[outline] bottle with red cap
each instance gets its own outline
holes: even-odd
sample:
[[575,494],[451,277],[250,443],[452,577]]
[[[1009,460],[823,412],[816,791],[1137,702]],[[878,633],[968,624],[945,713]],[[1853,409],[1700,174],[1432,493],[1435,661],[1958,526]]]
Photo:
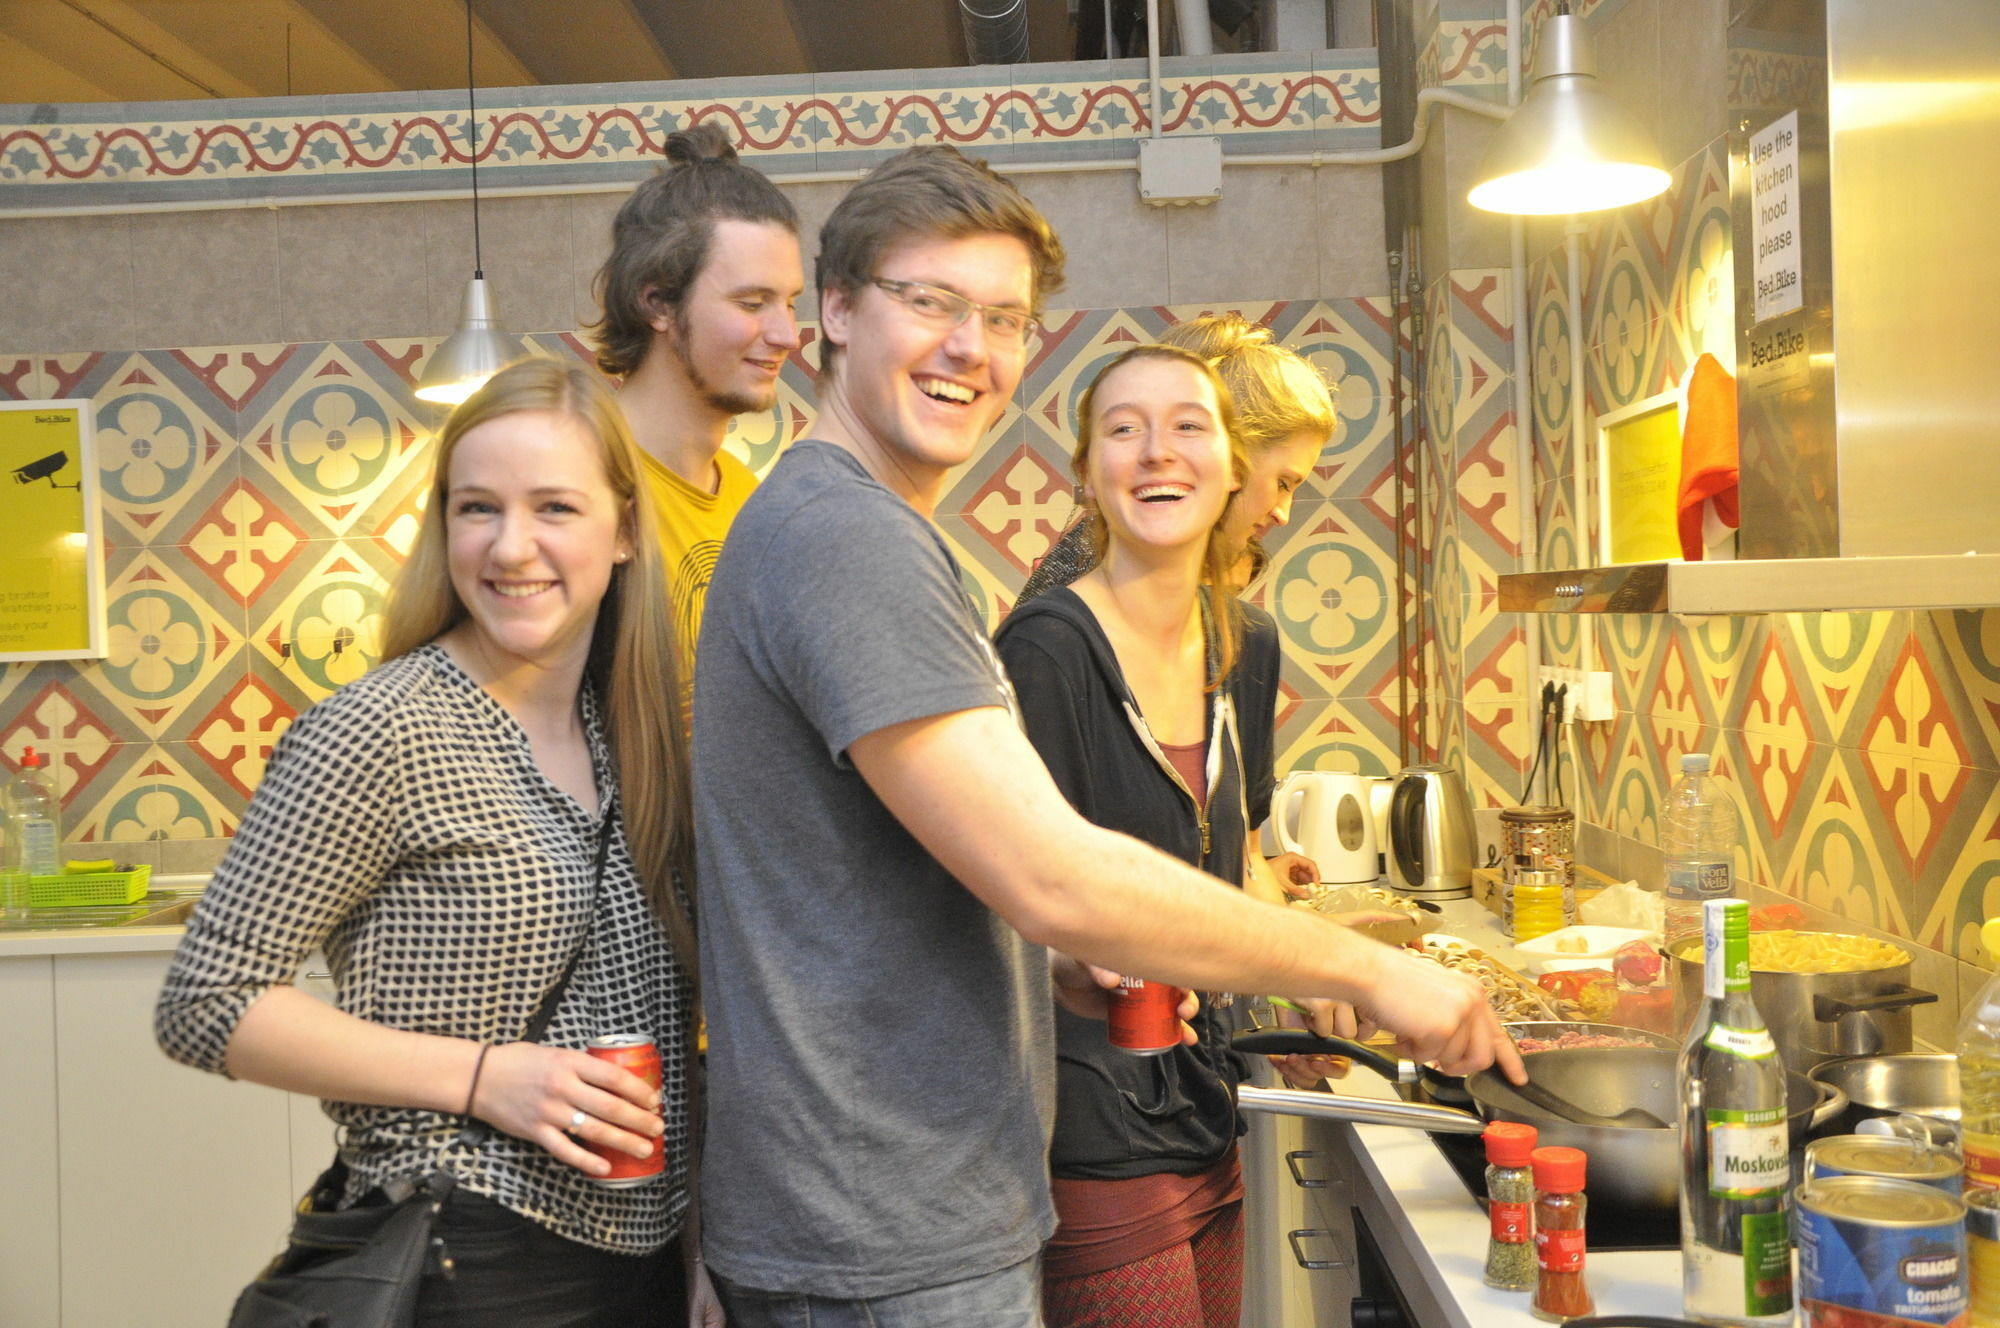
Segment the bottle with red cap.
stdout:
[[1531,1309],[1536,1318],[1559,1323],[1593,1314],[1594,1305],[1584,1277],[1586,1197],[1583,1193],[1587,1156],[1580,1150],[1564,1147],[1536,1147],[1530,1156],[1537,1193],[1534,1208],[1535,1235],[1539,1275]]
[[1532,1291],[1537,1283],[1537,1263],[1533,1242],[1532,1206],[1535,1192],[1529,1163],[1539,1135],[1536,1127],[1522,1123],[1501,1121],[1489,1124],[1483,1133],[1488,1163],[1485,1174],[1491,1235],[1484,1279],[1488,1285],[1507,1290]]
[[23,867],[30,876],[58,874],[60,853],[60,804],[44,771],[48,764],[48,757],[31,746],[25,749],[16,772],[5,790],[12,814],[11,819],[21,837]]

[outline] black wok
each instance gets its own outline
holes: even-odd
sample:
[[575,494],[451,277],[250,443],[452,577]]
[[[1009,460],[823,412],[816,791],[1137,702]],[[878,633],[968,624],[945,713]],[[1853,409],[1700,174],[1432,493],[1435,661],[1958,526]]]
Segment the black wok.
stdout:
[[[1358,1043],[1317,1036],[1303,1030],[1279,1029],[1244,1032],[1234,1040],[1237,1050],[1258,1054],[1321,1054],[1347,1057],[1400,1085],[1418,1087],[1440,1105],[1425,1109],[1424,1120],[1385,1120],[1382,1113],[1367,1114],[1373,1123],[1408,1123],[1439,1130],[1444,1102],[1468,1102],[1471,1109],[1451,1113],[1463,1119],[1442,1128],[1470,1133],[1497,1119],[1536,1125],[1542,1144],[1580,1148],[1591,1158],[1586,1193],[1597,1202],[1664,1212],[1677,1211],[1680,1163],[1678,1140],[1674,1050],[1648,1047],[1563,1048],[1537,1052],[1523,1058],[1532,1084],[1587,1115],[1607,1119],[1637,1108],[1667,1126],[1582,1124],[1532,1100],[1490,1067],[1460,1081],[1431,1069],[1394,1060]],[[1797,1073],[1788,1073],[1788,1122],[1793,1153],[1800,1153],[1814,1124],[1845,1108],[1844,1094],[1822,1088]],[[1368,1100],[1321,1094],[1305,1095],[1358,1104]],[[1339,1115],[1337,1108],[1311,1110],[1314,1115]]]

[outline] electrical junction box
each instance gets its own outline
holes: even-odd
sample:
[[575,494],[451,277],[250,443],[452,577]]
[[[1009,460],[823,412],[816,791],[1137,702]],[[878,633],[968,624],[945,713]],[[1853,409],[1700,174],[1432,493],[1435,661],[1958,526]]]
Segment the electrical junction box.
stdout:
[[1219,138],[1212,136],[1144,138],[1139,144],[1139,189],[1142,199],[1150,206],[1185,206],[1211,204],[1220,198],[1222,182],[1222,152]]

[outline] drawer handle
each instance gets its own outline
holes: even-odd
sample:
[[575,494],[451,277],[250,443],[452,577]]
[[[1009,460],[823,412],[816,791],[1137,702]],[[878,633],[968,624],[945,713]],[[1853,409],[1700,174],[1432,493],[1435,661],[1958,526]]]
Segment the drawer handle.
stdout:
[[1311,1178],[1302,1171],[1300,1164],[1302,1159],[1316,1158],[1322,1155],[1317,1150],[1292,1150],[1285,1154],[1286,1163],[1296,1183],[1300,1188],[1309,1189],[1328,1188],[1331,1183],[1330,1178]]
[[1351,1267],[1351,1259],[1337,1257],[1317,1260],[1308,1258],[1303,1247],[1302,1238],[1319,1237],[1335,1243],[1338,1249],[1336,1234],[1332,1230],[1308,1228],[1288,1231],[1288,1239],[1298,1266],[1309,1271],[1318,1271]]
[[333,975],[328,971],[307,971],[302,976],[308,980],[332,980]]

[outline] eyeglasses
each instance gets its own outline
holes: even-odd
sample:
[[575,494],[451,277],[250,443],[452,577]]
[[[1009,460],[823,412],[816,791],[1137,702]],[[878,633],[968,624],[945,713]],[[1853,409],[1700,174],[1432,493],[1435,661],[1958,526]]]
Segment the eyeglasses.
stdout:
[[1039,320],[1024,310],[980,304],[952,291],[918,282],[874,277],[870,281],[925,321],[944,328],[958,328],[975,310],[980,313],[984,330],[991,340],[1018,347],[1025,344],[1040,327]]

